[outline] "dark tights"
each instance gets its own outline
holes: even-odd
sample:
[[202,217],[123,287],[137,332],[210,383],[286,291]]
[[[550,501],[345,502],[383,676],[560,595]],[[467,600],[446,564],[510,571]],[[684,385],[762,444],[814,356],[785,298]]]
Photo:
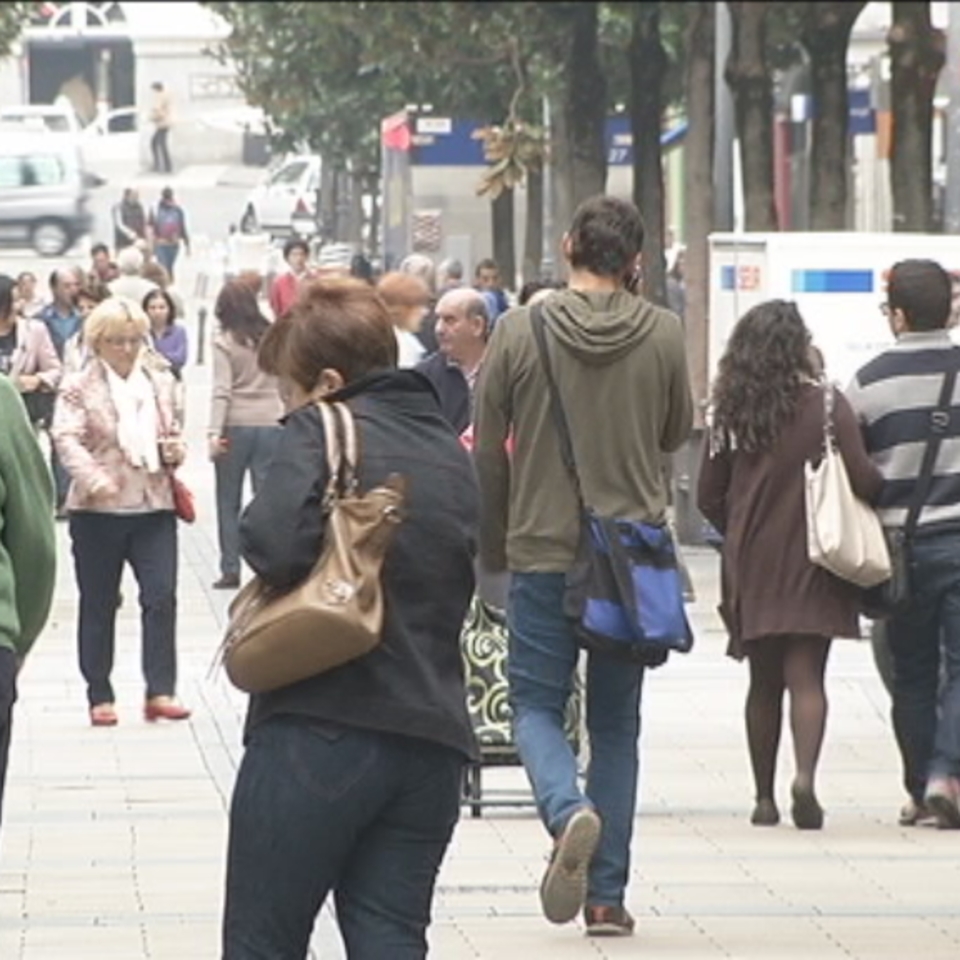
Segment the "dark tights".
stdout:
[[796,768],[795,786],[812,792],[826,723],[827,705],[824,676],[831,639],[814,635],[765,637],[748,644],[750,683],[745,709],[748,741],[757,799],[773,799],[776,764],[782,725],[784,690],[790,693],[790,722],[794,745]]

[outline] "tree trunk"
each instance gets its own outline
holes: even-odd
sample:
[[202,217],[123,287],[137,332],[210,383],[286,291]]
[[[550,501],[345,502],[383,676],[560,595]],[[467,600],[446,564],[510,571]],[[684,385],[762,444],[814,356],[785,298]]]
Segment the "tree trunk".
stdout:
[[663,107],[662,81],[668,62],[660,37],[660,2],[635,2],[632,6],[632,29],[629,52],[630,62],[630,109],[633,146],[633,197],[644,218],[645,236],[643,251],[643,291],[648,299],[662,305],[666,305],[666,268],[664,254],[664,192],[661,141]]
[[690,5],[685,36],[686,66],[685,78],[688,126],[684,146],[685,233],[686,248],[684,276],[686,301],[685,310],[685,329],[688,362],[695,405],[696,428],[702,427],[704,407],[709,391],[708,368],[709,256],[708,237],[713,227],[713,176],[715,15],[713,2],[698,2]]
[[381,231],[381,204],[382,200],[381,181],[379,173],[368,174],[367,183],[367,193],[370,198],[370,214],[367,224],[367,236],[366,253],[373,259],[382,248]]
[[892,2],[893,20],[888,36],[891,61],[891,97],[892,119],[891,184],[893,199],[893,226],[895,231],[922,232],[930,231],[932,218],[932,145],[933,97],[938,75],[945,61],[943,33],[931,25],[929,2]]
[[543,242],[544,181],[542,165],[528,167],[526,181],[527,199],[523,262],[522,269],[524,282],[537,278],[540,272]]
[[491,203],[493,249],[493,257],[499,268],[501,283],[505,289],[514,290],[516,285],[516,264],[514,218],[514,190],[507,189],[502,191]]
[[562,254],[562,238],[570,225],[574,208],[571,165],[568,146],[569,136],[560,98],[551,98],[550,103],[550,138],[548,162],[551,168],[549,196],[545,196],[545,202],[551,204],[551,222],[550,251],[554,278],[561,278],[564,274],[565,267]]
[[558,114],[553,121],[553,140],[556,162],[555,171],[558,182],[558,208],[569,207],[569,214],[557,225],[561,232],[567,229],[572,212],[584,199],[605,192],[607,173],[606,144],[605,140],[607,84],[600,57],[598,29],[598,4],[590,2],[567,3],[565,13],[569,30],[561,71],[564,79]]
[[810,163],[811,191],[810,225],[812,230],[843,230],[847,228],[847,192],[849,160],[847,54],[851,31],[866,2],[813,2],[807,4],[802,41],[809,57],[813,111]]
[[737,133],[739,142],[746,231],[774,231],[778,229],[775,201],[773,153],[773,102],[771,72],[766,55],[766,20],[771,3],[767,2],[728,2],[733,32],[731,52],[724,73],[734,95]]

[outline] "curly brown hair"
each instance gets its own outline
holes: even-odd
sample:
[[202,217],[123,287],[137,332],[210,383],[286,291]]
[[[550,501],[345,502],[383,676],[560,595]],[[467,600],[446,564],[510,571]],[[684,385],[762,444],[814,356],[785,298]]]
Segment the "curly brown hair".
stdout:
[[812,361],[810,334],[795,303],[781,300],[771,300],[753,307],[738,322],[728,342],[712,392],[713,431],[746,452],[762,452],[774,446],[782,429],[795,415],[799,395],[803,382],[818,377]]

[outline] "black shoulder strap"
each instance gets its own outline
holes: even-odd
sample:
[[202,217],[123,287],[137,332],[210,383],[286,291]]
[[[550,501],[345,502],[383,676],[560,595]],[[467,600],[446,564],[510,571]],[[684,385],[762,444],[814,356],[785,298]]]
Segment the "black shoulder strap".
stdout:
[[916,531],[920,516],[930,490],[937,458],[942,440],[950,426],[954,392],[960,363],[960,349],[955,347],[947,352],[947,367],[936,409],[931,413],[930,432],[926,445],[920,471],[912,495],[903,529],[905,538],[910,539]]
[[559,437],[561,457],[573,485],[582,510],[585,505],[579,474],[577,468],[569,426],[552,368],[546,335],[546,325],[541,306],[539,303],[532,306],[530,312],[531,324],[549,389],[551,414]]

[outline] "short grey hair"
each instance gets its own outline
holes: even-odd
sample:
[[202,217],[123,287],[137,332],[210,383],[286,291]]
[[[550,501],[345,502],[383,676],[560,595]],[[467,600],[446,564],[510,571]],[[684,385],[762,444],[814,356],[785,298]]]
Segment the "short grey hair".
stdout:
[[462,280],[464,275],[464,268],[462,262],[455,258],[447,258],[438,266],[438,274],[445,279],[453,279]]
[[117,267],[120,273],[124,275],[140,275],[144,264],[144,257],[140,250],[133,246],[128,246],[119,252],[117,259]]
[[401,263],[398,269],[402,273],[412,274],[424,281],[432,296],[436,291],[436,269],[431,258],[423,254],[414,253],[407,256]]

